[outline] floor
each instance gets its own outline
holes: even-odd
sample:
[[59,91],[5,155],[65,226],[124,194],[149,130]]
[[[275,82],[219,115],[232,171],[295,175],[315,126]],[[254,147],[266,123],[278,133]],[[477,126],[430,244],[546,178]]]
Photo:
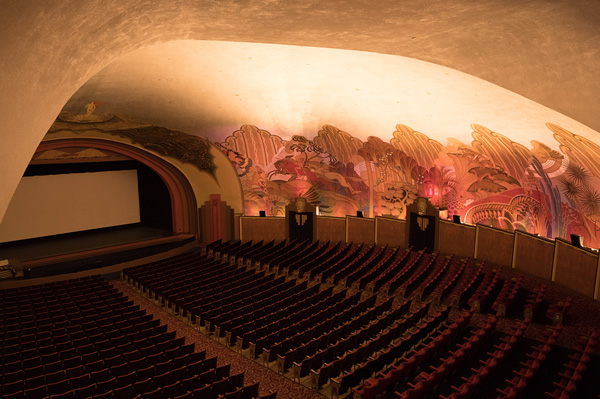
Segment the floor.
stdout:
[[112,283],[116,287],[148,313],[152,314],[168,327],[169,331],[176,331],[178,337],[185,336],[186,344],[195,343],[197,351],[207,350],[207,357],[218,356],[218,365],[231,364],[231,374],[245,371],[245,386],[258,381],[261,396],[277,390],[277,399],[322,399],[324,395],[295,382],[283,375],[276,372],[214,340],[210,337],[179,317],[172,314],[149,299],[121,280],[116,280]]

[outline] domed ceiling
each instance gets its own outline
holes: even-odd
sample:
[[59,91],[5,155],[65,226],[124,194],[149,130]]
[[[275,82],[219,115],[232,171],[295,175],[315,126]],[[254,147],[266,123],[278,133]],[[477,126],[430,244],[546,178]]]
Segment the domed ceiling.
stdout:
[[429,196],[434,204],[473,223],[484,223],[511,230],[518,229],[550,237],[580,233],[588,245],[597,245],[595,226],[600,220],[600,161],[596,159],[598,133],[567,117],[512,92],[462,72],[409,58],[355,51],[265,44],[197,41],[174,41],[141,49],[115,61],[90,79],[66,104],[59,119],[95,122],[117,115],[208,138],[232,160],[242,183],[245,214],[253,215],[264,209],[269,215],[283,215],[285,206],[295,196],[304,196],[319,207],[322,215],[341,216],[360,210],[369,215],[405,216],[405,208],[418,196]]

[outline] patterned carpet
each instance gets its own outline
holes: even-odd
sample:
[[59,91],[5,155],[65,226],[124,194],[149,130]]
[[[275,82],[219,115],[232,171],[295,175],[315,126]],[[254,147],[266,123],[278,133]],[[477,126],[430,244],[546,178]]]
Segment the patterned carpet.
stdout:
[[[258,381],[261,395],[276,391],[278,399],[323,398],[323,394],[310,389],[262,365],[216,341],[156,304],[124,282],[119,280],[111,283],[142,308],[166,324],[170,331],[176,331],[178,337],[184,336],[187,343],[195,343],[197,350],[207,350],[207,356],[218,356],[219,365],[230,364],[232,373],[245,371],[245,385]],[[586,298],[557,285],[547,282],[548,286],[546,290],[544,305],[537,313],[525,333],[525,337],[540,340],[543,332],[552,326],[551,321],[545,318],[544,313],[549,304],[565,301],[568,296],[574,297],[573,303],[564,321],[564,328],[557,344],[566,348],[574,348],[582,337],[600,329],[600,302]],[[497,330],[508,332],[523,318],[522,307],[515,312],[499,319]],[[540,287],[544,280],[525,274],[521,289],[525,292],[531,292]],[[521,274],[509,268],[504,268],[499,278],[506,280]],[[478,326],[487,316],[483,314],[475,314],[470,323]],[[491,271],[494,266],[486,265],[483,270]],[[600,355],[600,347],[596,352]]]
[[276,372],[271,370],[215,341],[194,328],[179,318],[167,312],[136,291],[123,281],[115,280],[112,284],[147,312],[152,314],[168,327],[168,331],[176,331],[177,337],[185,337],[186,344],[194,343],[197,351],[206,350],[207,357],[218,356],[218,365],[231,364],[231,374],[245,371],[245,386],[258,381],[260,394],[265,395],[276,390],[278,399],[310,399],[314,398],[322,399],[324,395],[298,384]]

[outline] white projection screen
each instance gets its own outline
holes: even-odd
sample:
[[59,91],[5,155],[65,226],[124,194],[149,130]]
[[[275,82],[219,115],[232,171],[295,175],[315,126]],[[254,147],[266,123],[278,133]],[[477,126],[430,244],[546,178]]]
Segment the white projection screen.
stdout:
[[5,216],[0,225],[0,242],[6,242],[122,225],[140,222],[140,215],[137,170],[119,170],[112,171],[50,175],[28,176],[23,177],[10,203]]

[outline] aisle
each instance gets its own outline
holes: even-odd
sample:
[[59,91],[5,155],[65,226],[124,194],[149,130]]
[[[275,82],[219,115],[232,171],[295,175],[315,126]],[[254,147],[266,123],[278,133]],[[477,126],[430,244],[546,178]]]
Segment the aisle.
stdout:
[[197,351],[206,350],[207,357],[218,356],[218,365],[231,364],[231,374],[245,372],[244,386],[259,381],[260,394],[265,395],[273,391],[277,391],[277,399],[322,399],[324,396],[317,392],[294,382],[278,373],[274,372],[242,355],[215,341],[153,303],[147,298],[141,295],[124,282],[116,279],[112,284],[142,309],[158,318],[162,324],[166,324],[169,331],[176,331],[177,337],[185,337],[186,344],[194,343]]

